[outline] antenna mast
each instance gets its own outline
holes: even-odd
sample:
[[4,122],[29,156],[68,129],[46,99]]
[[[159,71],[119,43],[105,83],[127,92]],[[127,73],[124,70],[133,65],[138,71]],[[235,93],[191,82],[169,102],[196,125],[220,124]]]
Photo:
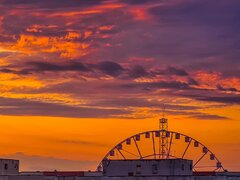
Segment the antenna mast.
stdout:
[[160,136],[159,141],[160,139],[159,144],[159,148],[160,156],[159,154],[160,159],[165,159],[167,158],[168,146],[168,138],[166,134],[167,134],[168,128],[168,120],[169,119],[165,118],[165,106],[163,103],[163,107],[162,118],[159,119],[159,126]]

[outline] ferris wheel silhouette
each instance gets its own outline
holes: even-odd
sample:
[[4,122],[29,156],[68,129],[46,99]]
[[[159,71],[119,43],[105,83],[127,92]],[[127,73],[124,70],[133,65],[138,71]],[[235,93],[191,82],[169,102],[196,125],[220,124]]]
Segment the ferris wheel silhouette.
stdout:
[[99,164],[98,169],[102,169],[103,162],[114,160],[149,159],[189,159],[193,161],[192,170],[195,171],[225,171],[222,164],[213,152],[202,143],[194,138],[181,133],[168,130],[168,119],[166,119],[163,112],[163,117],[159,119],[159,129],[150,131],[142,132],[129,137],[118,143],[107,153]]

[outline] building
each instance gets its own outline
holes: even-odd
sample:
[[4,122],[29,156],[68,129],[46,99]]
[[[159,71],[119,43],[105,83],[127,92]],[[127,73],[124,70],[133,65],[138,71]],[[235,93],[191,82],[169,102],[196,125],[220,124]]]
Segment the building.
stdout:
[[158,159],[140,160],[112,160],[103,165],[104,170],[103,172],[93,171],[47,171],[39,172],[41,171],[31,172],[19,172],[19,160],[0,159],[0,167],[4,167],[2,172],[0,175],[0,180],[240,180],[240,172],[194,172],[191,170],[192,164],[192,160],[180,159],[176,159],[162,160]]
[[0,175],[14,175],[19,174],[19,162],[18,160],[8,159],[0,159]]
[[192,162],[191,160],[181,159],[145,159],[141,160],[107,160],[103,162],[103,175],[109,177],[117,177],[138,176],[149,176],[147,177],[154,176],[190,176],[193,174],[192,171]]

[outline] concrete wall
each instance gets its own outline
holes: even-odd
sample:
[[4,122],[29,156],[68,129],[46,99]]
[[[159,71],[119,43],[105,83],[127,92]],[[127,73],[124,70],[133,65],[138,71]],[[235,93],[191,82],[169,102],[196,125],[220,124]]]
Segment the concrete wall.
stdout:
[[149,159],[145,160],[109,160],[103,161],[103,171],[105,176],[113,177],[121,176],[119,177],[134,176],[156,176],[160,175],[162,176],[183,175],[188,176],[192,175],[192,162],[191,160],[179,159],[168,159],[160,160]]

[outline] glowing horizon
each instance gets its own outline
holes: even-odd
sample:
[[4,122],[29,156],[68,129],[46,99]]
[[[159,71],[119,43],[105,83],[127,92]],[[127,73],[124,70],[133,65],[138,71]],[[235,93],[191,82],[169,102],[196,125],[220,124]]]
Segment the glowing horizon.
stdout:
[[1,133],[0,142],[1,147],[0,157],[21,159],[21,170],[80,170],[95,169],[103,156],[116,144],[127,137],[145,130],[152,130],[158,128],[157,119],[161,117],[162,105],[166,105],[166,115],[169,120],[169,130],[181,132],[199,140],[212,150],[219,158],[226,169],[240,171],[240,158],[237,154],[240,149],[240,140],[239,136],[240,124],[239,118],[240,102],[240,75],[238,19],[240,10],[240,3],[236,0],[229,2],[223,0],[203,1],[174,0],[156,2],[152,0],[79,0],[55,0],[47,1],[25,0],[0,0],[0,129]]

